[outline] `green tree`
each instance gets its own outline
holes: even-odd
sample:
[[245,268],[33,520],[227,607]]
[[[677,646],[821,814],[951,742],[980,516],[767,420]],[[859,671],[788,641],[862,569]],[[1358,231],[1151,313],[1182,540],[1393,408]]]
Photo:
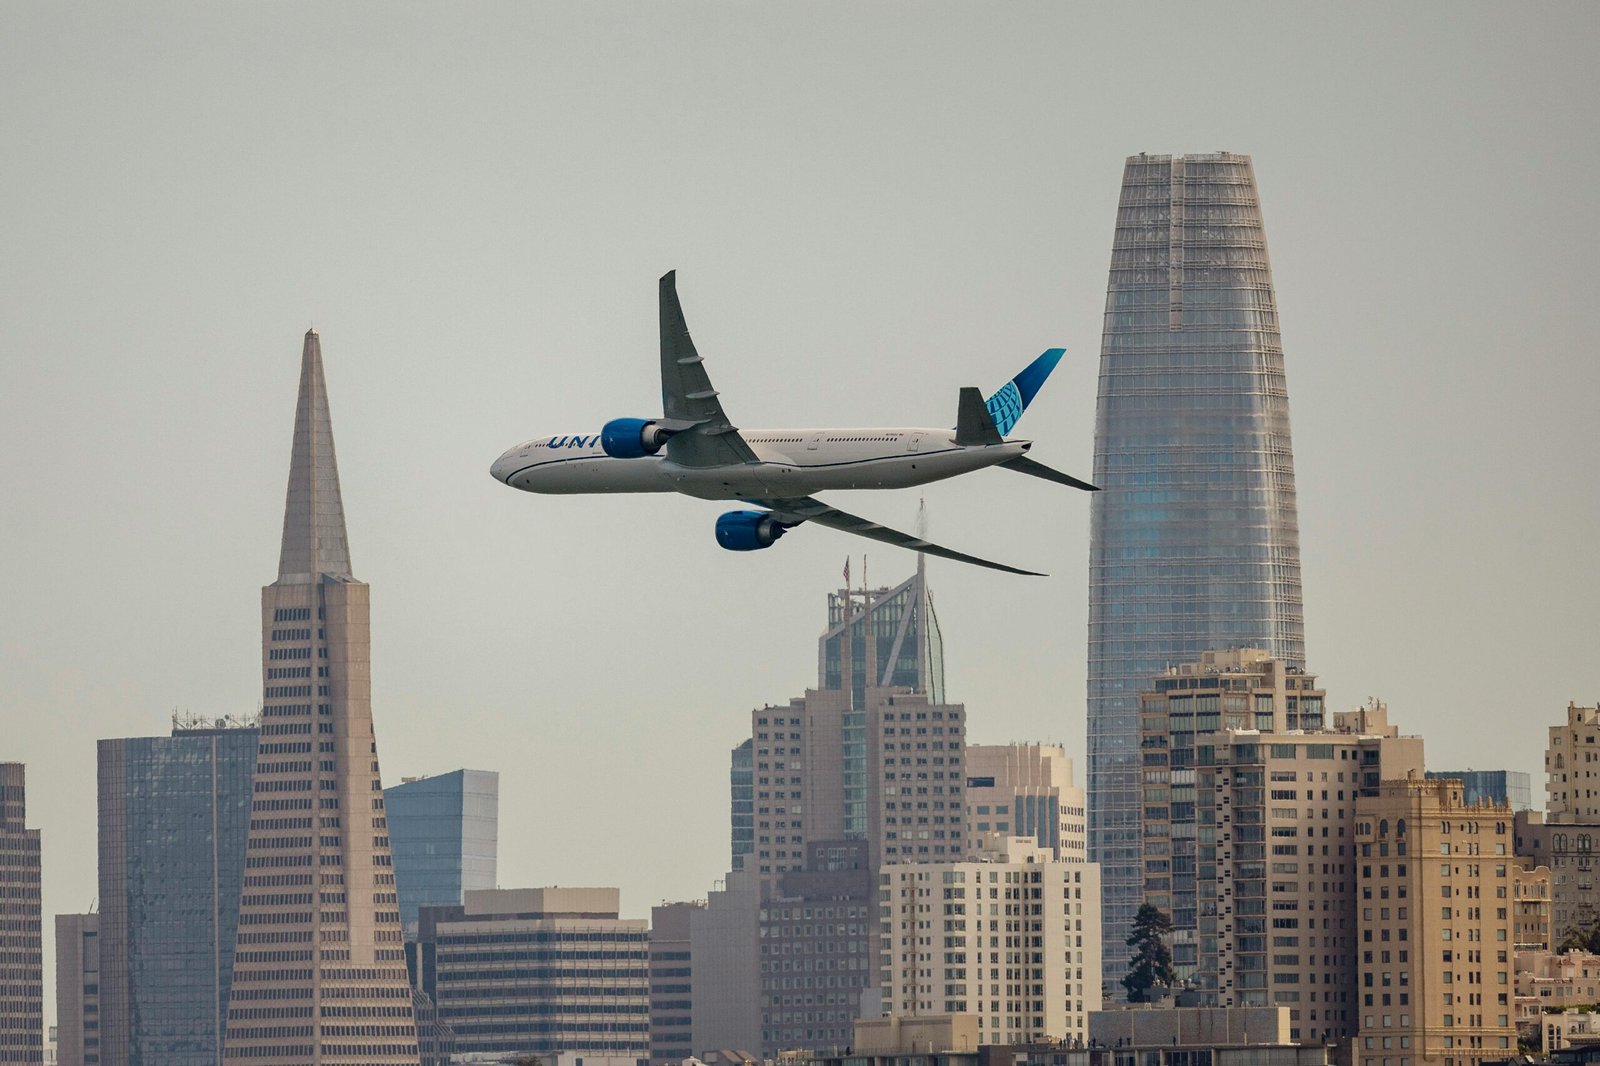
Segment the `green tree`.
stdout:
[[1175,980],[1170,950],[1164,937],[1173,930],[1170,917],[1153,905],[1146,903],[1141,906],[1135,916],[1132,932],[1125,941],[1135,952],[1129,973],[1121,979],[1128,993],[1130,1002],[1147,1002],[1149,990],[1157,985],[1170,986]]

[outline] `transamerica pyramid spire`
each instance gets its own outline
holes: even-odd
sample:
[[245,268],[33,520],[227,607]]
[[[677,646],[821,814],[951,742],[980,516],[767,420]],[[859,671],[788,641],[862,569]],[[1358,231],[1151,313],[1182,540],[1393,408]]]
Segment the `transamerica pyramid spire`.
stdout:
[[310,583],[320,575],[350,580],[352,574],[318,333],[309,329],[305,335],[277,582],[285,584]]
[[370,588],[351,576],[319,340],[312,330],[305,338],[278,580],[262,589],[262,707],[224,1049],[228,1066],[419,1066],[419,1052],[371,707]]

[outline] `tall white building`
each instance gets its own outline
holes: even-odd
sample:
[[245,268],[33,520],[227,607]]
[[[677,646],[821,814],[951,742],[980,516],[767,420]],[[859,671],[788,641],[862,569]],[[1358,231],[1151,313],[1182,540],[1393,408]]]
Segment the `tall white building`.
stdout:
[[1043,1040],[1087,1040],[1088,1013],[1101,1008],[1100,876],[1096,864],[1051,861],[1050,852],[1012,839],[1007,854],[985,861],[885,865],[879,875],[881,925],[879,975],[884,1013],[901,1018],[949,1014],[976,1015],[982,1043],[1013,1044]]

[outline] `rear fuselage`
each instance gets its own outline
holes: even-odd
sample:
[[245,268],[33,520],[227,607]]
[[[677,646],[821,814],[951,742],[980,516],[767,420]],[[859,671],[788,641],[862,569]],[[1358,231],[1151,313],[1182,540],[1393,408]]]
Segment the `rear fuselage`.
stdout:
[[657,455],[634,459],[615,458],[603,452],[599,433],[553,435],[528,441],[506,451],[490,470],[498,480],[525,491],[556,494],[676,492],[707,499],[793,498],[830,490],[907,488],[952,477],[997,464],[1027,452],[1030,441],[1012,440],[989,446],[956,445],[950,428],[866,428],[846,429],[744,430],[740,433],[760,462],[709,468],[682,467],[667,458],[668,448]]

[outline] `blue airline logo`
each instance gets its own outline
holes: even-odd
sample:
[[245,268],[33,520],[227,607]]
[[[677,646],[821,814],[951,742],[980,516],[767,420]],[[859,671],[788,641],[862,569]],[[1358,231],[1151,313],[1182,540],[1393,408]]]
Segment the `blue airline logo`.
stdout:
[[599,445],[601,440],[601,434],[595,434],[590,436],[578,435],[564,435],[552,437],[544,446],[551,449],[562,448],[591,448]]

